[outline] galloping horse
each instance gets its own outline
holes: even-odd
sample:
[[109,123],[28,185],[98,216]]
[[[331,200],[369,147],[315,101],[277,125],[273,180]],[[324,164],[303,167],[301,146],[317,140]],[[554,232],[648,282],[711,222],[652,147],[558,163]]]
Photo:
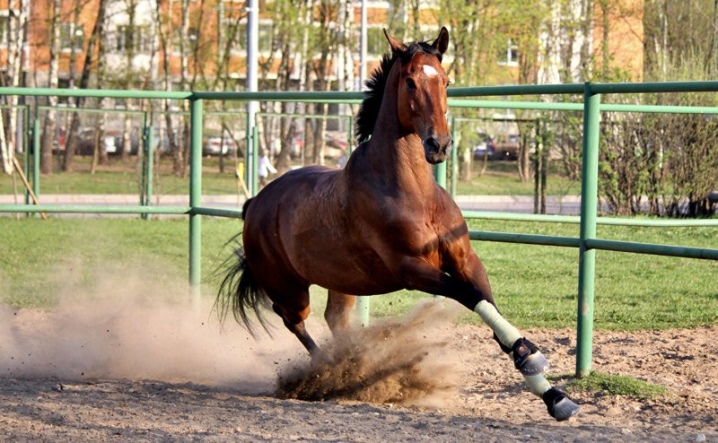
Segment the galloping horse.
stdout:
[[385,32],[391,49],[367,83],[368,88],[357,118],[357,138],[362,142],[350,157],[343,169],[311,166],[288,172],[271,183],[243,206],[243,248],[236,251],[237,258],[220,286],[217,300],[218,312],[223,318],[231,309],[236,320],[251,329],[248,311],[253,309],[262,324],[261,307],[269,304],[312,355],[319,349],[304,326],[310,311],[309,287],[313,284],[328,289],[328,301],[324,316],[333,334],[339,334],[347,328],[355,297],[387,293],[404,288],[452,298],[477,314],[490,326],[501,349],[511,357],[532,392],[543,399],[551,416],[564,421],[578,412],[578,406],[562,391],[552,386],[542,375],[549,363],[535,345],[521,335],[497,310],[484,266],[470,245],[467,226],[457,205],[433,178],[431,165],[445,161],[453,144],[446,118],[448,76],[440,64],[449,44],[449,32],[443,27],[434,42],[404,43]]

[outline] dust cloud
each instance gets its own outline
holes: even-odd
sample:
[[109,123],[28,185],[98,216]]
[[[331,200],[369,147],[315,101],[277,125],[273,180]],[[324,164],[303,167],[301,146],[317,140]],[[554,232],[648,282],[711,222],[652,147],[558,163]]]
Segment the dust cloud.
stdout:
[[104,269],[88,273],[81,262],[65,262],[62,287],[56,295],[58,305],[50,309],[17,309],[0,305],[0,378],[13,379],[51,378],[59,381],[150,380],[173,383],[197,383],[235,390],[247,394],[269,395],[315,401],[337,398],[376,403],[397,402],[429,406],[458,391],[460,365],[448,349],[439,329],[449,327],[456,312],[447,303],[425,303],[404,318],[374,322],[369,328],[356,328],[339,340],[333,340],[320,315],[310,318],[307,326],[323,350],[319,358],[311,359],[297,339],[269,314],[273,338],[263,332],[255,339],[230,318],[221,326],[209,297],[197,303],[191,302],[186,284],[157,277],[162,271],[159,266],[147,266],[141,269]]
[[87,272],[79,262],[63,265],[64,282],[56,295],[58,305],[51,309],[17,309],[0,305],[0,378],[55,378],[62,380],[143,379],[179,383],[188,382],[231,387],[247,393],[271,393],[275,388],[277,373],[276,363],[287,356],[297,356],[304,351],[293,336],[274,340],[264,336],[254,339],[243,329],[229,320],[221,326],[209,298],[193,304],[187,285],[158,277],[162,270],[150,265],[147,269],[119,269],[90,272],[92,283],[88,283]]
[[357,328],[323,348],[322,353],[308,363],[291,366],[281,373],[277,396],[312,401],[334,399],[344,399],[375,403],[397,403],[438,407],[447,399],[457,395],[463,376],[459,359],[450,351],[447,334],[439,331],[452,325],[452,320],[458,315],[457,304],[432,301],[420,304],[415,310],[403,318],[382,321],[365,328]]

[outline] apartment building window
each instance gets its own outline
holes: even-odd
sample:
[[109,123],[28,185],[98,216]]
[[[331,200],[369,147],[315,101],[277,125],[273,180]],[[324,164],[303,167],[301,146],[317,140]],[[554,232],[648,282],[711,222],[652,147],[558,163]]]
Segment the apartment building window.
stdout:
[[[0,47],[7,47],[9,40],[9,17],[6,15],[0,15]],[[2,11],[0,14],[4,13],[7,14],[7,11]]]
[[84,30],[81,26],[77,26],[73,23],[66,23],[60,23],[60,46],[61,50],[66,51],[74,50],[75,51],[81,51],[83,48],[85,40]]
[[[187,40],[188,40],[185,44],[185,48],[188,53],[185,55],[190,55],[194,53],[197,47],[199,39],[199,33],[198,29],[194,28],[190,28],[188,31]],[[181,51],[181,30],[177,29],[174,33],[172,45],[172,49],[174,54],[179,55]]]
[[131,50],[137,53],[149,53],[152,49],[152,44],[150,37],[149,26],[131,26],[123,25],[117,27],[117,31],[115,36],[114,49],[117,52],[127,52]]
[[518,43],[508,38],[506,46],[501,48],[498,57],[498,61],[500,65],[511,66],[518,66],[519,58]]
[[[232,54],[244,53],[247,48],[247,26],[246,21],[237,24],[227,20],[225,24],[224,34],[226,38],[233,38],[231,49]],[[273,23],[270,21],[261,21],[258,24],[258,50],[261,52],[270,52],[272,49],[273,33]]]
[[258,50],[261,52],[268,52],[272,50],[273,32],[273,22],[260,22],[258,25]]
[[236,54],[243,53],[246,47],[246,42],[247,32],[246,23],[237,23],[235,20],[225,20],[223,34],[225,39],[231,39],[230,50],[232,54]]

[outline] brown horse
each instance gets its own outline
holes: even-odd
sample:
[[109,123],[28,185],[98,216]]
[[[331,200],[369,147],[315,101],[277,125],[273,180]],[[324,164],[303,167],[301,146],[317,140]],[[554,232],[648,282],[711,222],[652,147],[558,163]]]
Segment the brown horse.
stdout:
[[230,309],[235,318],[252,330],[247,312],[254,309],[261,324],[261,306],[270,305],[311,354],[319,350],[303,323],[310,312],[309,286],[313,284],[329,289],[325,318],[332,332],[337,335],[348,326],[350,310],[357,294],[363,296],[387,293],[404,288],[447,297],[478,313],[491,328],[502,349],[511,356],[532,391],[543,398],[551,415],[558,420],[566,419],[578,412],[578,406],[561,391],[551,386],[542,374],[549,364],[536,346],[525,338],[497,312],[484,266],[470,245],[467,226],[457,205],[433,178],[431,166],[446,160],[453,141],[446,121],[448,77],[440,63],[449,43],[449,32],[443,27],[434,42],[403,43],[385,32],[391,49],[367,84],[368,88],[357,119],[357,136],[361,143],[342,170],[318,166],[311,166],[289,172],[272,182],[243,206],[243,250],[237,250],[237,260],[221,284],[217,301],[218,311],[223,318]]

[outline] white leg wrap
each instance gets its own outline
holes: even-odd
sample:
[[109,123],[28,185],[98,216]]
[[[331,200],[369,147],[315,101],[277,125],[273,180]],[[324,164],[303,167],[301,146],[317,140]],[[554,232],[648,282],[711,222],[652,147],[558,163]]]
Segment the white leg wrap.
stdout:
[[484,300],[481,300],[474,309],[474,312],[478,313],[482,319],[493,331],[504,346],[511,348],[516,341],[522,337],[519,331],[507,321],[502,316],[492,304]]
[[547,379],[541,374],[536,375],[531,375],[533,376],[524,375],[525,381],[532,393],[540,397],[547,391],[552,388]]

